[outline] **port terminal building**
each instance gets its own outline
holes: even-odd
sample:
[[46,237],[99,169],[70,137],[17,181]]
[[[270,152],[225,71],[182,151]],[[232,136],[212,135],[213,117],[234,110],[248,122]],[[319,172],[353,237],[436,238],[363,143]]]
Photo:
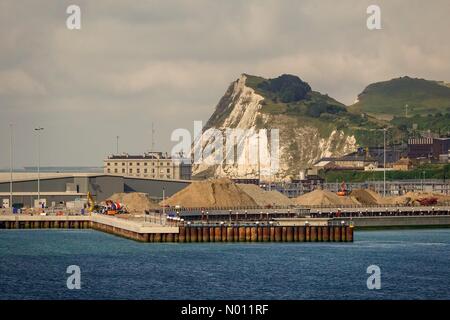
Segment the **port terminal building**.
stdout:
[[[86,199],[89,191],[97,202],[103,201],[115,193],[126,192],[140,192],[147,193],[156,199],[162,199],[163,189],[166,196],[170,196],[184,188],[191,182],[189,180],[173,179],[157,179],[140,177],[122,176],[112,174],[96,173],[40,173],[39,178],[39,194],[38,191],[38,174],[35,172],[31,173],[21,172],[13,172],[12,186],[13,204],[20,204],[25,207],[36,207],[38,196],[40,193],[41,202],[45,202],[46,207],[56,206],[79,200]],[[10,191],[11,182],[10,173],[4,172],[0,172],[0,207],[9,207]]]

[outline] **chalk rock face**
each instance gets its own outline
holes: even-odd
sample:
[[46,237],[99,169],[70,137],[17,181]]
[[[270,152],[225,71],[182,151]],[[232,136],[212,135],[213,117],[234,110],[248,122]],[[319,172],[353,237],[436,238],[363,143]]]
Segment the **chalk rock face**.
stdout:
[[325,95],[312,91],[307,83],[294,76],[284,75],[274,79],[268,79],[243,74],[236,81],[232,82],[225,94],[220,100],[214,112],[203,129],[203,133],[195,138],[192,152],[194,156],[193,175],[198,177],[259,178],[265,181],[282,181],[298,177],[299,172],[309,167],[322,157],[339,156],[357,150],[355,135],[337,127],[332,118],[347,113],[345,106]]

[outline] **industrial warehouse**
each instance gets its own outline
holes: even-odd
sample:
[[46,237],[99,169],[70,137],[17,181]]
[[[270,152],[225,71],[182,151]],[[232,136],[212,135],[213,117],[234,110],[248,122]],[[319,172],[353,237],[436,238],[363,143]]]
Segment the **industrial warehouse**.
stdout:
[[[39,200],[44,207],[52,207],[77,201],[85,201],[89,192],[98,201],[103,201],[115,193],[132,192],[141,192],[149,194],[157,198],[162,198],[162,194],[163,190],[169,196],[177,192],[187,186],[190,182],[186,180],[167,180],[122,176],[98,173],[40,173],[38,178],[38,173],[14,173],[12,183],[12,204],[21,207],[39,207]],[[0,197],[3,207],[9,207],[10,191],[11,182],[10,179],[10,173],[0,173]]]

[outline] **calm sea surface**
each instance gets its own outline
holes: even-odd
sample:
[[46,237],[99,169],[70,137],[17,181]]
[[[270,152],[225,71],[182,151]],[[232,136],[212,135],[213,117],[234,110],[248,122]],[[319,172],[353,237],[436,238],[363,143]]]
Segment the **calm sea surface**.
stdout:
[[[355,243],[311,243],[191,244],[144,244],[90,230],[0,230],[0,299],[450,299],[450,229],[430,229],[426,230],[365,231],[355,232]],[[381,269],[381,290],[368,290],[366,285],[367,277],[366,269],[370,265],[378,265]],[[66,270],[69,265],[78,265],[81,270],[81,290],[69,290],[66,286],[67,275]]]

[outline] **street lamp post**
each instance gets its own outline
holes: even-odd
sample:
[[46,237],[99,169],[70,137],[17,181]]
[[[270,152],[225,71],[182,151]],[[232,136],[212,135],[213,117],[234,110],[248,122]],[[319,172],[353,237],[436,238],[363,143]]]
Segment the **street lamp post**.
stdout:
[[[163,205],[162,212],[163,212],[163,216],[165,216],[165,188],[163,188],[162,192],[163,202],[162,200]],[[162,224],[162,218],[160,214],[160,224]]]
[[41,207],[40,198],[40,132],[44,130],[44,128],[40,127],[33,129],[37,132],[38,140],[38,180],[38,203],[39,207]]
[[383,196],[386,197],[386,133],[387,129],[385,127],[383,130],[384,136],[383,134],[384,140],[384,149],[383,147],[384,155],[383,159],[384,157],[383,163],[384,161],[383,170]]
[[13,124],[10,124],[10,193],[9,206],[12,213],[13,207],[12,208],[13,201]]

